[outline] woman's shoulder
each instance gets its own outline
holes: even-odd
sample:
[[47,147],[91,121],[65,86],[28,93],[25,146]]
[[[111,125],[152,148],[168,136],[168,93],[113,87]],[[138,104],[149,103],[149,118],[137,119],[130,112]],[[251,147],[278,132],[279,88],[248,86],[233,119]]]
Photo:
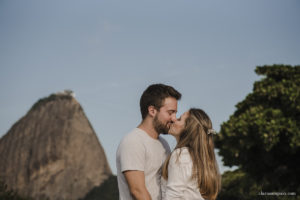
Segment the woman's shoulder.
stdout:
[[173,150],[172,155],[173,153],[176,154],[189,154],[189,152],[188,147],[180,147],[182,148],[177,148]]
[[181,147],[183,148],[178,148],[173,151],[171,155],[170,162],[174,162],[173,163],[179,162],[181,164],[187,163],[191,163],[192,162],[191,157],[189,151],[187,147]]

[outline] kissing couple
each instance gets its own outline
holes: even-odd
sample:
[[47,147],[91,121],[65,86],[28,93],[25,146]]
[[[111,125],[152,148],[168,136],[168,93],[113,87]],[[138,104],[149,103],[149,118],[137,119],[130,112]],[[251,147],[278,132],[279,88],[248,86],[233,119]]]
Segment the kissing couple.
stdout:
[[[170,86],[162,84],[152,84],[143,93],[140,99],[140,109],[142,117],[141,123],[123,138],[118,147],[116,155],[117,169],[117,175],[120,200],[180,200],[184,199],[191,200],[215,200],[220,190],[221,184],[221,178],[215,156],[214,150],[213,135],[216,133],[212,127],[212,123],[209,117],[202,109],[196,108],[192,108],[183,113],[179,118],[176,118],[177,108],[177,101],[181,99],[181,94],[177,90]],[[176,138],[177,143],[172,153],[168,144],[161,136],[161,134],[170,134]]]

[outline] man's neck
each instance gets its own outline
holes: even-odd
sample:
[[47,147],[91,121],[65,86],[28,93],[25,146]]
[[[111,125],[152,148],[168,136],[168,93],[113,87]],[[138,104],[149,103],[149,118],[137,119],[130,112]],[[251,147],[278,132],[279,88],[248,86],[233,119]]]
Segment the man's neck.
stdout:
[[149,136],[155,139],[158,139],[159,134],[157,132],[154,128],[153,125],[152,121],[149,119],[145,119],[145,121],[144,119],[138,127],[139,128],[146,132]]

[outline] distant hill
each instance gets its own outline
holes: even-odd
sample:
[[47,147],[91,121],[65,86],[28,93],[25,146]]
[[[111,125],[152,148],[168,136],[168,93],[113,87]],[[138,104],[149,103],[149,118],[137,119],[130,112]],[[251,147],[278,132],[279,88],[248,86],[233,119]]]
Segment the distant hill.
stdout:
[[104,183],[109,183],[114,192],[118,190],[116,182],[112,182],[113,176],[104,151],[95,133],[82,108],[70,91],[66,92],[53,94],[46,98],[41,99],[31,107],[27,114],[14,124],[11,128],[0,140],[0,180],[7,184],[8,188],[14,190],[18,195],[35,199],[64,200],[73,200],[82,199]]

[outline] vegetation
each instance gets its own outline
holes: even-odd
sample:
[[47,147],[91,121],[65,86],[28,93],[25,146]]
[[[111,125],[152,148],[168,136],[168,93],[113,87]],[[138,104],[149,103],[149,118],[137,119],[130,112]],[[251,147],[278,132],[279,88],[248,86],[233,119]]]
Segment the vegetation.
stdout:
[[[100,200],[98,199],[105,200],[119,200],[119,194],[118,190],[117,177],[113,175],[112,175],[105,181],[99,186],[93,189],[82,199],[80,200]],[[7,185],[3,182],[0,181],[0,200],[34,200],[31,198],[25,198],[18,195],[15,191],[8,189]]]
[[40,99],[33,105],[31,109],[34,110],[38,109],[41,106],[51,101],[60,100],[66,99],[71,100],[73,97],[70,95],[65,95],[51,94],[50,96]]
[[33,200],[30,198],[25,198],[21,197],[17,194],[18,193],[10,189],[8,189],[8,187],[4,182],[0,181],[0,200]]
[[105,200],[119,200],[119,195],[118,188],[117,177],[113,175],[111,175],[106,181],[99,186],[91,190],[82,200],[100,200],[98,199]]
[[[237,166],[238,170],[231,172],[226,172],[223,176],[223,188],[218,199],[297,199],[296,194],[300,195],[300,169],[296,162],[300,156],[300,81],[300,66],[272,65],[274,66],[264,66],[256,68],[256,74],[265,76],[261,80],[254,83],[253,92],[248,95],[244,100],[236,105],[237,109],[227,122],[223,123],[221,127],[220,133],[216,138],[216,146],[219,150],[219,154],[223,157],[223,161],[226,166]],[[274,192],[273,196],[268,197],[266,193],[270,194],[270,192]]]

